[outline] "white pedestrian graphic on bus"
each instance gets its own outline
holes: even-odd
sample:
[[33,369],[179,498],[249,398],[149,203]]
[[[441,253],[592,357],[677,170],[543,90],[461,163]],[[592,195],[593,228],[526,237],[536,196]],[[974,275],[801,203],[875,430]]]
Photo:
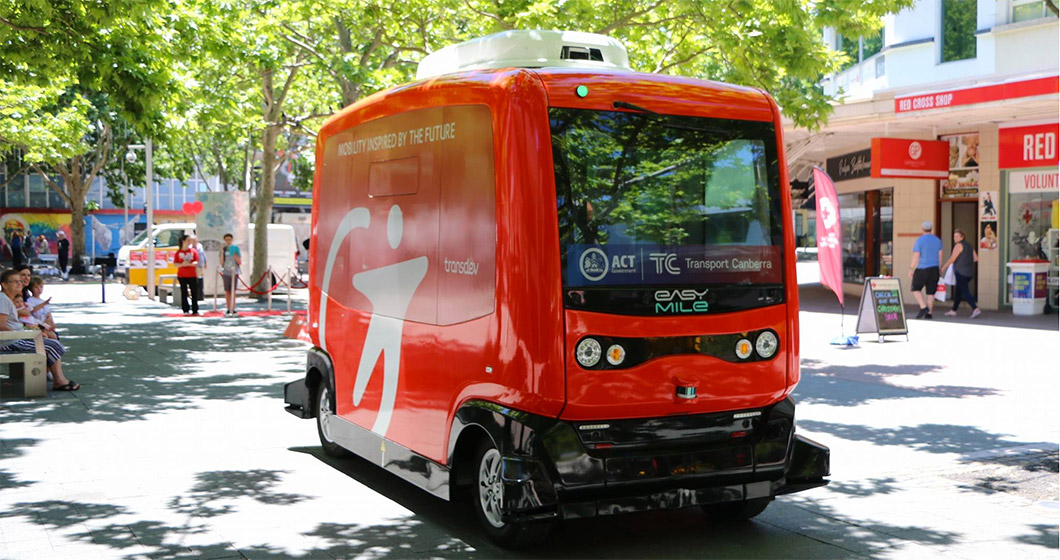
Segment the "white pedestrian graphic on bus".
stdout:
[[[376,434],[385,435],[393,414],[400,371],[400,356],[404,318],[413,295],[424,278],[428,267],[428,258],[423,256],[355,274],[352,279],[353,286],[367,297],[372,305],[372,313],[356,375],[353,393],[353,404],[359,407],[378,359],[383,355],[383,390],[378,414],[372,429]],[[353,229],[370,227],[370,212],[365,208],[355,208],[344,217],[337,230],[327,257],[322,285],[325,292],[329,289],[332,270],[343,240]],[[402,240],[404,226],[402,210],[395,204],[390,210],[387,221],[387,239],[391,249],[397,249]],[[320,306],[319,337],[323,348],[327,351],[327,297],[323,297]]]

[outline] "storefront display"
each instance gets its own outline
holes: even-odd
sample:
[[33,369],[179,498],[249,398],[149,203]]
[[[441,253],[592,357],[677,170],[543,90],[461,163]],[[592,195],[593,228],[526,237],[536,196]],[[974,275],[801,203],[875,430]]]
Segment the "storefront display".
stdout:
[[891,276],[893,272],[893,188],[840,195],[839,200],[842,231],[843,255],[843,282],[862,283],[867,276]]
[[[1001,227],[1005,233],[1001,243],[1006,261],[1042,261],[1046,269],[1043,277],[1050,301],[1055,305],[1057,280],[1060,269],[1055,223],[1060,189],[1060,178],[1057,171],[1057,151],[1058,123],[1052,123],[1002,128],[999,132],[999,159],[1002,167],[1009,169],[1003,174],[1007,197]],[[1006,282],[1004,302],[1008,304],[1014,303],[1013,285]]]
[[979,183],[979,133],[970,133],[940,137],[940,139],[949,143],[949,172],[948,177],[940,182],[940,199],[946,199],[974,197],[978,195]]

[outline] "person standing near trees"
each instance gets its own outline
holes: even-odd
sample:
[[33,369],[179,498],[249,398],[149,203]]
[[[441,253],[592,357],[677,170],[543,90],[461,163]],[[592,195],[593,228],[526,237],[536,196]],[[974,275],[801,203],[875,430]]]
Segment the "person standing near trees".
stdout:
[[201,302],[204,298],[204,284],[205,268],[207,264],[207,257],[203,245],[197,240],[197,235],[193,233],[190,237],[190,248],[196,250],[199,259],[196,267],[197,287],[197,299]]
[[190,314],[198,317],[198,282],[196,270],[198,262],[198,250],[191,246],[191,237],[185,234],[181,236],[179,243],[179,249],[174,256],[174,264],[177,268],[177,275],[180,286],[181,307],[184,314],[189,316],[189,297],[190,299]]
[[233,244],[234,236],[230,233],[226,233],[223,237],[225,245],[221,250],[220,254],[221,270],[225,293],[226,305],[225,317],[234,317],[238,316],[235,309],[236,283],[240,271],[241,261],[241,253],[239,247]]
[[67,268],[69,256],[70,243],[69,243],[64,232],[60,230],[57,233],[57,258],[60,274],[65,281],[68,277],[67,274]]
[[10,239],[11,261],[13,269],[16,269],[23,264],[23,240],[21,230],[15,230],[12,234]]

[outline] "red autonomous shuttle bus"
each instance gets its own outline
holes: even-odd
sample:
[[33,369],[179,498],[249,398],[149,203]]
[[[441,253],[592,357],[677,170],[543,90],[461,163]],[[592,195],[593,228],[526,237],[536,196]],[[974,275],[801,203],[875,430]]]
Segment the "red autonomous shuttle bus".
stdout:
[[488,535],[504,545],[517,546],[543,538],[552,520],[699,505],[721,518],[749,518],[761,512],[775,496],[827,484],[829,450],[795,434],[793,390],[799,379],[798,308],[790,198],[777,104],[763,91],[691,79],[630,72],[624,46],[607,37],[576,32],[506,32],[444,49],[424,59],[418,81],[367,97],[331,118],[319,133],[313,209],[310,297],[310,349],[305,377],[284,387],[289,412],[316,420],[321,443],[328,454],[355,453],[446,500],[467,492]]

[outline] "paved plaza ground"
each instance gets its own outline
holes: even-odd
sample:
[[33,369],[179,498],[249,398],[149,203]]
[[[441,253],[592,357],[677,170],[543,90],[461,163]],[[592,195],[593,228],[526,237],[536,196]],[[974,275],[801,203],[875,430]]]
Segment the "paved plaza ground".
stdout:
[[[543,547],[516,553],[497,548],[481,535],[466,504],[443,502],[358,459],[335,460],[322,455],[312,421],[302,421],[283,411],[282,386],[302,375],[307,344],[282,337],[288,315],[261,315],[236,319],[171,317],[174,308],[146,300],[126,301],[118,284],[107,285],[107,304],[100,303],[99,284],[48,285],[69,353],[64,361],[68,376],[83,384],[81,391],[28,400],[2,395],[0,409],[0,559],[183,558],[845,558],[1055,558],[1060,547],[1057,484],[1060,372],[1057,315],[1025,319],[994,311],[974,321],[965,318],[910,322],[910,338],[894,337],[881,344],[871,337],[852,349],[828,344],[839,332],[838,306],[818,284],[803,285],[802,340],[803,380],[795,393],[800,432],[833,448],[831,486],[780,498],[754,522],[714,526],[696,509],[563,523]],[[847,304],[846,335],[853,332],[853,305]],[[293,306],[305,308],[304,291]]]

